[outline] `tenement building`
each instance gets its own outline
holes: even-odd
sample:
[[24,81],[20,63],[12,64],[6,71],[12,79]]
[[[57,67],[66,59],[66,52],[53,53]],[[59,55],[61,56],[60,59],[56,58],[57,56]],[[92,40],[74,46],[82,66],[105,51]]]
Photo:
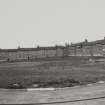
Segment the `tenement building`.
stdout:
[[101,40],[99,40],[88,42],[88,41],[86,38],[84,42],[83,42],[72,44],[66,44],[65,46],[61,46],[45,47],[39,47],[39,46],[36,48],[20,48],[20,47],[17,49],[0,49],[0,60],[9,60],[7,61],[14,60],[12,61],[17,60],[28,60],[32,59],[47,58],[58,57],[79,56],[101,56],[105,57],[105,38]]
[[84,42],[83,42],[72,44],[68,46],[67,45],[68,53],[69,55],[67,56],[104,56],[105,54],[105,38],[101,40],[91,41],[93,42],[88,42],[88,41],[86,38]]
[[0,59],[11,60],[22,60],[29,59],[27,60],[31,59],[42,58],[55,57],[59,57],[63,56],[64,52],[63,53],[64,46],[60,46],[50,47],[39,47],[39,46],[36,48],[25,48],[11,49],[1,49],[0,52]]

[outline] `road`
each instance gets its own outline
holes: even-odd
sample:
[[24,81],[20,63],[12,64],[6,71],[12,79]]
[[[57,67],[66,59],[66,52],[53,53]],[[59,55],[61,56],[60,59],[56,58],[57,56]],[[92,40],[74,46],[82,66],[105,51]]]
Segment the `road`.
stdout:
[[68,88],[52,90],[39,91],[37,90],[30,91],[22,90],[2,90],[1,88],[0,93],[0,104],[30,104],[37,105],[39,103],[40,103],[39,105],[105,105],[105,84],[95,84],[91,85],[78,87]]

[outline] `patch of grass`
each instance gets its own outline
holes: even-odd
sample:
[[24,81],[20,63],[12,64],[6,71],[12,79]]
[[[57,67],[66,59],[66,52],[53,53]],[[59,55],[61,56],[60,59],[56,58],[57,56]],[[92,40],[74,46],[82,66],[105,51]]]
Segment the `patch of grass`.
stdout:
[[75,62],[71,60],[61,60],[59,61],[55,61],[31,62],[27,62],[21,63],[23,62],[14,63],[10,63],[0,64],[0,88],[7,88],[13,86],[11,85],[17,83],[21,84],[22,88],[24,87],[24,88],[32,86],[34,84],[38,84],[39,87],[64,87],[84,84],[97,82],[97,81],[101,80],[105,80],[105,64],[103,63],[93,63],[93,64],[86,62],[82,60],[76,60]]

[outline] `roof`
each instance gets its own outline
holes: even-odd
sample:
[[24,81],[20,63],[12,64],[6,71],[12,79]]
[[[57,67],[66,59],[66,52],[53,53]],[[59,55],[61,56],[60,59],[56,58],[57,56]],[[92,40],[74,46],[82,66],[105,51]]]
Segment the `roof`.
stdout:
[[62,49],[65,47],[63,46],[57,46],[53,47],[49,46],[50,47],[43,47],[31,48],[24,48],[12,49],[0,49],[0,52],[12,52],[25,51],[33,51],[46,50],[55,50],[59,48]]
[[99,40],[88,42],[84,42],[86,41],[82,42],[73,44],[72,43],[70,47],[81,46],[81,45],[84,46],[92,46],[98,44],[105,45],[105,39],[101,40]]

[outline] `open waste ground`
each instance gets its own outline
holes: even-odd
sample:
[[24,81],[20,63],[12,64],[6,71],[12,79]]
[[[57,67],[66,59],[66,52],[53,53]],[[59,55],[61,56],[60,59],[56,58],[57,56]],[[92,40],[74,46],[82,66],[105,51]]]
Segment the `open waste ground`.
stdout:
[[[105,61],[103,60],[99,61],[95,61],[87,59],[61,59],[63,60],[53,61],[44,61],[34,62],[36,61],[30,62],[15,62],[1,63],[0,66],[0,104],[15,104],[44,105],[48,105],[52,104],[57,105],[105,105],[105,84],[102,84],[105,79]],[[37,86],[37,88],[48,88],[50,87],[57,88],[54,90],[43,90],[45,91],[39,90],[30,90],[26,88],[36,88],[32,86]],[[22,91],[21,89],[15,90],[16,89],[11,89],[11,85],[17,83],[21,84],[22,88]],[[98,81],[102,81],[100,83],[98,83]],[[93,85],[88,85],[88,84],[92,84]]]
[[91,62],[87,59],[66,59],[61,59],[63,60],[55,61],[48,61],[30,62],[20,62],[2,63],[0,65],[0,88],[11,88],[11,85],[16,83],[21,84],[22,88],[28,88],[36,85],[39,87],[53,87],[57,88],[60,87],[64,88],[65,87],[69,87],[77,85],[83,85],[91,83],[95,83],[98,81],[105,81],[105,62]]

